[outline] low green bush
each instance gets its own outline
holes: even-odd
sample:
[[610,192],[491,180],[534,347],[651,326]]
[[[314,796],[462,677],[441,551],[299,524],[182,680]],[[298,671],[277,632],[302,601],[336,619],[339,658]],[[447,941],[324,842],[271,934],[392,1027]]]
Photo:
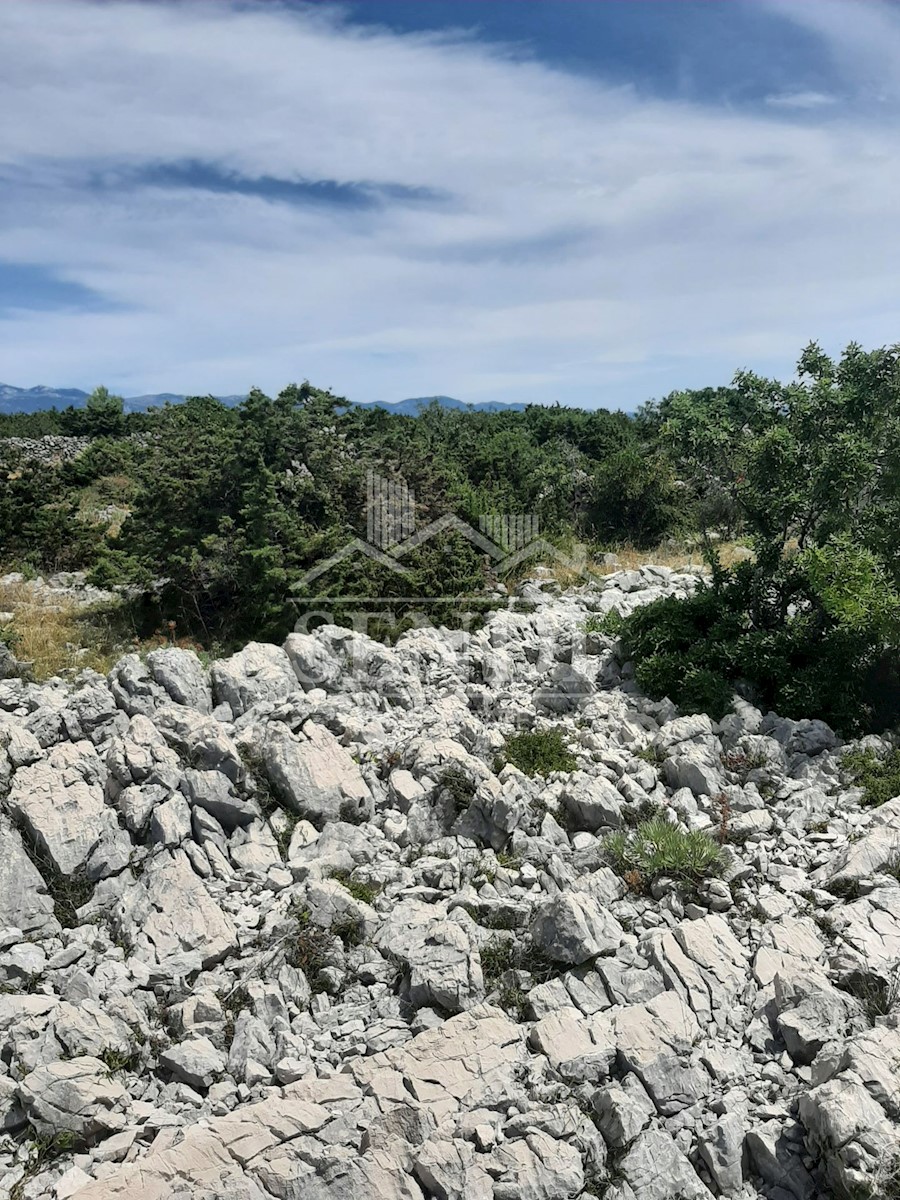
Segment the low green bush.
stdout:
[[849,773],[852,782],[863,789],[862,802],[868,806],[879,806],[900,795],[900,749],[895,749],[883,755],[879,755],[872,749],[852,751],[845,753],[841,761],[842,768]]
[[477,788],[475,784],[459,766],[450,766],[443,773],[438,781],[438,792],[450,797],[457,815],[462,815],[469,807],[474,797]]
[[585,624],[585,632],[601,634],[613,637],[618,637],[624,625],[624,619],[621,613],[616,609],[611,609],[605,613],[594,613],[587,620]]
[[687,598],[665,597],[640,608],[626,618],[619,636],[625,654],[634,661],[637,683],[654,699],[670,698],[684,712],[704,712],[719,720],[730,708],[735,690],[759,706],[792,718],[819,717],[846,735],[886,728],[900,717],[900,600],[874,556],[840,539],[767,569],[748,561],[727,569],[715,568],[712,581]]
[[721,847],[703,831],[684,831],[661,816],[640,823],[634,830],[612,834],[604,841],[604,850],[611,865],[621,876],[636,875],[646,885],[663,875],[694,883],[717,873],[721,863]]
[[350,894],[356,900],[369,905],[373,904],[382,889],[380,884],[374,883],[367,883],[363,881],[353,879],[348,871],[342,870],[335,870],[330,873],[330,878],[340,883]]
[[332,934],[327,930],[313,922],[309,909],[295,903],[292,907],[291,914],[294,924],[291,932],[284,944],[286,962],[290,965],[301,969],[309,982],[313,991],[318,990],[318,975],[328,963]]
[[529,776],[540,775],[545,776],[555,771],[570,772],[576,769],[577,760],[566,745],[562,731],[558,729],[548,730],[514,735],[507,739],[503,756],[505,760]]

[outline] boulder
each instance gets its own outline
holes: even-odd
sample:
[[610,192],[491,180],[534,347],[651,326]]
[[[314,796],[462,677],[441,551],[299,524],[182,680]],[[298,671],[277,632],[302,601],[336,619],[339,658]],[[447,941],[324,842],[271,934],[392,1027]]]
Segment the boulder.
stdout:
[[416,1007],[436,1005],[452,1014],[473,1007],[483,999],[484,987],[477,941],[470,928],[471,921],[461,909],[449,914],[445,904],[432,905],[411,899],[402,901],[392,909],[378,931],[374,942],[385,955],[403,967],[407,973],[406,988],[410,1002]]
[[743,1189],[743,1173],[742,1164],[745,1133],[743,1120],[738,1113],[733,1112],[722,1116],[703,1132],[698,1139],[699,1154],[709,1171],[718,1194],[726,1196],[738,1194]]
[[201,771],[190,769],[185,770],[181,784],[181,791],[193,807],[201,808],[215,817],[227,832],[250,825],[260,817],[259,806],[254,802],[243,799],[236,794],[229,777],[220,771],[211,770]]
[[226,1058],[207,1037],[200,1036],[191,1038],[167,1049],[160,1056],[160,1066],[178,1079],[199,1090],[205,1091],[225,1072]]
[[698,1177],[690,1163],[670,1136],[662,1130],[651,1129],[639,1134],[618,1163],[618,1173],[630,1185],[636,1200],[706,1200],[712,1200],[712,1194]]
[[255,705],[265,701],[278,701],[298,690],[297,679],[288,656],[281,647],[252,641],[234,656],[214,662],[211,669],[211,675],[214,697],[217,704],[226,703],[235,715],[239,716]]
[[624,937],[624,931],[614,916],[596,899],[587,892],[563,892],[540,906],[531,924],[531,935],[540,950],[555,961],[571,965],[577,965],[597,956],[615,951]]
[[49,895],[43,878],[26,853],[19,833],[4,816],[0,815],[0,910],[3,922],[14,926],[27,935],[44,930],[49,931],[59,927],[54,915],[54,903]]
[[111,912],[112,920],[133,946],[135,957],[149,967],[152,977],[161,979],[187,975],[202,968],[207,969],[220,961],[237,948],[237,935],[229,919],[223,914],[191,867],[183,850],[162,850],[148,860],[142,876],[127,885]]
[[358,822],[367,820],[372,811],[372,797],[357,765],[348,752],[326,728],[307,720],[300,735],[292,735],[286,728],[277,725],[269,726],[262,750],[263,769],[276,794],[287,807],[318,825],[340,819]]
[[622,794],[607,780],[600,776],[594,777],[579,772],[570,776],[560,796],[560,801],[568,816],[571,829],[594,832],[602,828],[622,826]]
[[297,680],[304,691],[320,688],[330,693],[341,690],[341,685],[344,675],[344,666],[314,634],[291,633],[287,638],[283,647],[292,667]]
[[206,715],[212,712],[212,696],[209,675],[194,652],[175,647],[165,647],[148,653],[146,661],[147,667],[154,681],[163,688],[172,702],[194,709]]
[[105,766],[88,742],[63,742],[51,750],[47,758],[16,772],[6,804],[12,814],[25,828],[62,874],[69,875],[84,866],[95,847],[104,839],[117,837],[118,825],[114,814],[104,801]]
[[19,1084],[19,1097],[35,1130],[48,1138],[70,1133],[77,1141],[88,1142],[123,1129],[126,1123],[127,1094],[121,1084],[110,1078],[106,1066],[97,1058],[84,1056],[45,1064],[30,1072]]

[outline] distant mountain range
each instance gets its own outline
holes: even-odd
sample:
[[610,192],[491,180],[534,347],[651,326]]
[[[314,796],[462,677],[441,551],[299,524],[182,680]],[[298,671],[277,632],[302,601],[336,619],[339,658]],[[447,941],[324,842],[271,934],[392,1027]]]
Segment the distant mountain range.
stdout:
[[396,402],[364,402],[354,403],[355,407],[371,409],[380,408],[401,415],[418,415],[422,408],[434,403],[445,409],[458,410],[470,410],[480,412],[497,412],[522,411],[527,405],[520,403],[484,402],[469,404],[448,396],[438,395],[427,397],[411,398]]
[[[0,413],[6,414],[39,412],[54,408],[83,407],[90,393],[73,388],[54,388],[43,386],[23,388],[0,384]],[[469,405],[455,398],[439,395],[428,397],[411,398],[396,402],[362,402],[354,406],[368,409],[380,408],[399,415],[417,415],[422,408],[434,402],[446,409],[459,410],[469,409],[480,412],[521,411],[527,406],[518,403],[483,402]],[[154,407],[160,407],[167,403],[176,404],[184,401],[185,395],[172,393],[159,393],[125,398],[126,412],[142,412]],[[218,397],[227,406],[235,406],[243,401],[245,394]]]

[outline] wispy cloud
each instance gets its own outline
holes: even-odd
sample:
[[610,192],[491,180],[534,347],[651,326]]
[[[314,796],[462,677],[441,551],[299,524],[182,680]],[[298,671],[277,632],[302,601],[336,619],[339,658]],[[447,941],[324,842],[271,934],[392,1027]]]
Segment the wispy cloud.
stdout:
[[804,110],[815,110],[836,103],[837,97],[814,91],[795,91],[767,95],[764,102],[771,107]]
[[[805,339],[884,341],[897,329],[895,196],[900,185],[900,134],[849,104],[826,104],[831,90],[772,93],[768,102],[738,109],[665,100],[503,52],[469,35],[406,35],[354,26],[337,7],[7,1],[0,8],[0,111],[17,113],[0,131],[0,262],[31,266],[104,298],[110,312],[82,307],[0,313],[4,373],[10,383],[110,384],[125,390],[238,391],[254,383],[272,389],[303,376],[358,399],[395,399],[411,393],[632,404],[672,387],[725,379],[739,364],[786,371]],[[828,39],[860,6],[829,5],[829,21],[814,36]],[[844,70],[849,84],[872,74],[862,49]],[[780,4],[772,9],[773,36],[798,13]]]

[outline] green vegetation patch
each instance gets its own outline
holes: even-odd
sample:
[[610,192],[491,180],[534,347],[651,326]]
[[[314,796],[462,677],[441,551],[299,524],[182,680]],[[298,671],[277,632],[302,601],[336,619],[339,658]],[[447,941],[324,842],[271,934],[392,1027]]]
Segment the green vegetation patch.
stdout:
[[660,817],[641,822],[634,830],[614,833],[605,840],[604,849],[610,863],[619,874],[637,884],[647,885],[657,878],[667,876],[690,883],[696,883],[717,873],[721,864],[721,847],[704,831],[685,831]]
[[354,899],[372,906],[382,889],[382,885],[353,879],[349,871],[342,870],[333,870],[330,874],[330,878],[341,884],[350,894]]
[[544,731],[516,734],[507,739],[503,756],[505,761],[516,767],[528,776],[540,775],[545,776],[555,772],[571,772],[577,768],[577,760],[565,743],[562,729],[552,729]]
[[881,755],[870,749],[847,752],[842,758],[841,767],[848,772],[854,784],[863,789],[862,803],[868,806],[879,806],[900,795],[900,749],[894,749]]

